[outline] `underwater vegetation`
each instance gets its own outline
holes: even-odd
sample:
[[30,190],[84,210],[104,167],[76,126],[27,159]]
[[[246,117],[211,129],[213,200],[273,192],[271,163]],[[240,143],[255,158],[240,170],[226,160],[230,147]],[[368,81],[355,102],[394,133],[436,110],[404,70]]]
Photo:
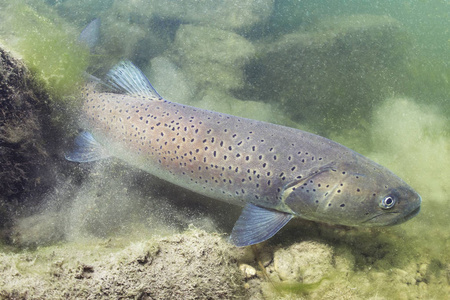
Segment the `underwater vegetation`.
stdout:
[[[47,181],[45,188],[27,189],[27,193],[7,194],[0,188],[1,247],[0,256],[0,298],[36,298],[59,299],[65,297],[183,298],[304,299],[444,299],[450,294],[450,257],[449,202],[450,158],[448,69],[448,41],[442,39],[450,27],[441,16],[449,4],[444,1],[301,1],[234,1],[131,1],[5,1],[1,3],[0,43],[25,62],[36,82],[34,99],[45,102],[38,119],[47,115],[44,130],[31,126],[36,143],[21,131],[29,114],[19,120],[10,138],[21,138],[23,148],[40,155],[21,156],[20,161],[41,166],[47,163],[49,176],[37,175]],[[422,211],[416,218],[401,226],[364,230],[336,227],[299,220],[256,248],[236,249],[225,241],[240,209],[215,202],[164,182],[113,160],[90,166],[71,166],[64,161],[62,154],[74,133],[78,99],[75,95],[85,69],[100,77],[121,58],[131,59],[146,73],[160,94],[167,99],[222,112],[286,125],[322,134],[363,154],[392,170],[417,190],[423,199]],[[84,26],[96,16],[102,19],[101,43],[93,56],[76,44],[76,37]],[[0,87],[11,91],[12,84],[3,77]],[[36,187],[34,177],[22,177],[29,187]],[[17,160],[2,153],[2,165]],[[5,140],[0,138],[0,151],[7,151]],[[14,155],[19,153],[16,146],[9,148]],[[26,104],[17,108],[29,112]]]
[[50,94],[55,102],[70,99],[66,104],[75,105],[76,102],[73,97],[69,97],[81,83],[83,71],[86,69],[88,61],[88,50],[79,45],[76,40],[78,33],[58,16],[53,10],[38,1],[30,1],[31,5],[24,1],[4,1],[0,4],[1,12],[0,32],[3,32],[0,42],[19,54],[28,67],[34,74],[35,80],[39,81]]

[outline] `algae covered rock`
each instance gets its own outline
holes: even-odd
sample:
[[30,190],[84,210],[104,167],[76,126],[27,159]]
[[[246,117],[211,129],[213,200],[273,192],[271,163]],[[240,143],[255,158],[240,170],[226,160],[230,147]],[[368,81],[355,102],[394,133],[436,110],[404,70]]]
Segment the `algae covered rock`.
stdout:
[[287,34],[271,44],[260,44],[258,59],[246,67],[246,74],[249,81],[249,89],[254,89],[254,97],[281,104],[285,110],[293,119],[305,121],[309,124],[314,124],[323,131],[333,129],[350,128],[370,118],[372,109],[391,92],[395,89],[405,63],[409,43],[406,34],[396,20],[387,16],[356,15],[341,17],[332,17],[320,20],[293,33]]
[[73,18],[78,20],[83,19],[88,20],[97,17],[101,14],[105,16],[110,15],[116,15],[123,19],[128,18],[135,20],[139,19],[144,20],[155,19],[177,23],[202,25],[206,25],[222,29],[231,30],[245,30],[253,27],[265,22],[270,18],[274,8],[274,0],[230,0],[226,1],[222,0],[185,0],[181,1],[161,0],[145,0],[123,1],[118,0],[108,1],[97,1],[87,0],[79,1],[62,1],[57,4],[57,9],[63,13],[67,11],[75,11],[75,14],[68,14],[67,18]]
[[177,19],[183,23],[190,23],[200,25],[208,24],[221,29],[245,29],[267,20],[272,13],[274,2],[273,0],[243,0],[219,1],[215,0],[197,1],[194,0],[186,1],[157,0],[150,3],[156,15],[161,18],[170,18]]
[[332,263],[333,251],[330,246],[316,242],[310,241],[297,243],[286,249],[279,249],[274,254],[274,267],[279,276],[282,281],[298,281],[309,284],[318,282],[328,274],[333,268]]
[[[76,10],[77,23],[81,17],[85,23],[97,17],[102,19],[102,51],[107,55],[116,59],[125,58],[130,59],[137,63],[145,63],[151,58],[162,54],[171,44],[180,24],[182,29],[187,25],[202,28],[209,28],[213,30],[208,34],[213,38],[199,39],[199,46],[207,50],[214,46],[223,39],[223,35],[219,35],[214,29],[241,33],[263,24],[270,18],[273,8],[274,0],[216,1],[212,0],[200,1],[190,0],[182,1],[155,0],[151,1],[137,0],[139,1],[111,1],[107,3],[91,3],[87,6],[85,1],[66,1],[57,5],[59,11]],[[233,52],[240,53],[249,46],[237,45]],[[96,14],[87,7],[99,10]],[[213,48],[212,52],[219,50]]]
[[232,89],[237,89],[243,87],[244,80],[243,67],[255,55],[255,50],[253,45],[243,37],[235,33],[214,28],[190,25],[181,25],[177,31],[174,42],[171,48],[173,54],[171,57],[176,63],[180,65],[186,75],[198,88],[202,89],[211,88],[226,91]]
[[[54,246],[39,252],[39,261],[32,260],[33,254],[20,253],[13,257],[0,255],[0,264],[6,268],[1,270],[5,276],[0,277],[0,297],[12,298],[17,294],[34,299],[108,299],[117,298],[152,299],[232,299],[247,298],[242,283],[243,279],[236,260],[238,255],[234,248],[217,235],[212,235],[200,230],[192,229],[185,233],[165,238],[156,238],[152,240],[133,243],[125,247],[119,245],[119,249],[113,250],[117,246],[111,241],[83,244],[69,244],[61,247]],[[6,280],[10,276],[15,276],[16,280]]]
[[[15,59],[7,52],[0,48],[0,192],[0,203],[15,202],[22,196],[33,191],[45,189],[51,179],[49,165],[50,161],[46,147],[45,134],[45,124],[48,120],[48,108],[45,103],[47,97],[45,93],[38,89],[26,67],[20,61]],[[6,220],[2,217],[0,222]]]
[[187,78],[187,76],[169,59],[162,56],[154,57],[150,62],[150,66],[146,69],[146,73],[149,74],[149,80],[162,97],[168,100],[180,103],[187,104],[191,101],[195,92],[195,88]]
[[258,120],[275,123],[278,121],[277,116],[270,104],[261,103],[254,101],[245,101],[237,99],[224,92],[215,90],[209,90],[204,93],[204,97],[199,101],[193,103],[193,105],[201,108],[218,111],[229,114],[246,118],[250,118],[253,116],[258,115]]

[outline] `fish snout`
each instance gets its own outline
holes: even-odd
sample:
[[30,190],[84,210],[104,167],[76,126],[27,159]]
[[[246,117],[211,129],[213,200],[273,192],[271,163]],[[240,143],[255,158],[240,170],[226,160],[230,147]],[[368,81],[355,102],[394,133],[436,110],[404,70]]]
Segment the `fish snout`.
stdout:
[[[389,226],[401,224],[413,218],[420,212],[422,199],[421,196],[409,187],[404,187],[395,189],[388,194],[382,197],[378,200],[380,208],[371,216],[362,222],[361,226]],[[386,207],[386,199],[392,199],[389,203],[392,207]]]

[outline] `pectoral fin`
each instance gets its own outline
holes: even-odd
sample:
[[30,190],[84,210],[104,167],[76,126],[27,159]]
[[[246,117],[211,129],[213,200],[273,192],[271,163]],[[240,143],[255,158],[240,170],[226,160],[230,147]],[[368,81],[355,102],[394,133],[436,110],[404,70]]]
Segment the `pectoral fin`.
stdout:
[[69,153],[65,153],[65,158],[70,161],[77,162],[90,162],[100,160],[106,158],[110,156],[100,143],[98,143],[90,133],[85,131],[79,134],[75,140],[75,149]]
[[235,246],[246,246],[256,244],[264,241],[270,238],[274,235],[292,219],[293,215],[256,206],[252,204],[247,204],[244,208],[231,233],[230,240]]

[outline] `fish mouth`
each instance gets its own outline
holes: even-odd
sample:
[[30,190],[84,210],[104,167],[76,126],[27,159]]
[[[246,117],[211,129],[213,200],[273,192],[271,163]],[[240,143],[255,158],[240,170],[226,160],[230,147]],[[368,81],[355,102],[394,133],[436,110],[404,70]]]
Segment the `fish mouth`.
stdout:
[[420,211],[421,207],[419,206],[406,215],[400,218],[395,220],[395,221],[388,225],[395,225],[400,224],[409,220],[417,215]]
[[395,212],[386,212],[375,215],[364,221],[362,223],[367,225],[368,224],[373,224],[368,226],[388,226],[397,225],[405,222],[409,220],[415,216],[419,213],[421,208],[420,205],[411,211],[407,214],[401,217],[395,219],[389,222],[387,222],[383,224],[377,224],[376,221],[378,219],[382,219],[383,217],[387,217],[393,214],[400,214],[400,212],[399,211]]

